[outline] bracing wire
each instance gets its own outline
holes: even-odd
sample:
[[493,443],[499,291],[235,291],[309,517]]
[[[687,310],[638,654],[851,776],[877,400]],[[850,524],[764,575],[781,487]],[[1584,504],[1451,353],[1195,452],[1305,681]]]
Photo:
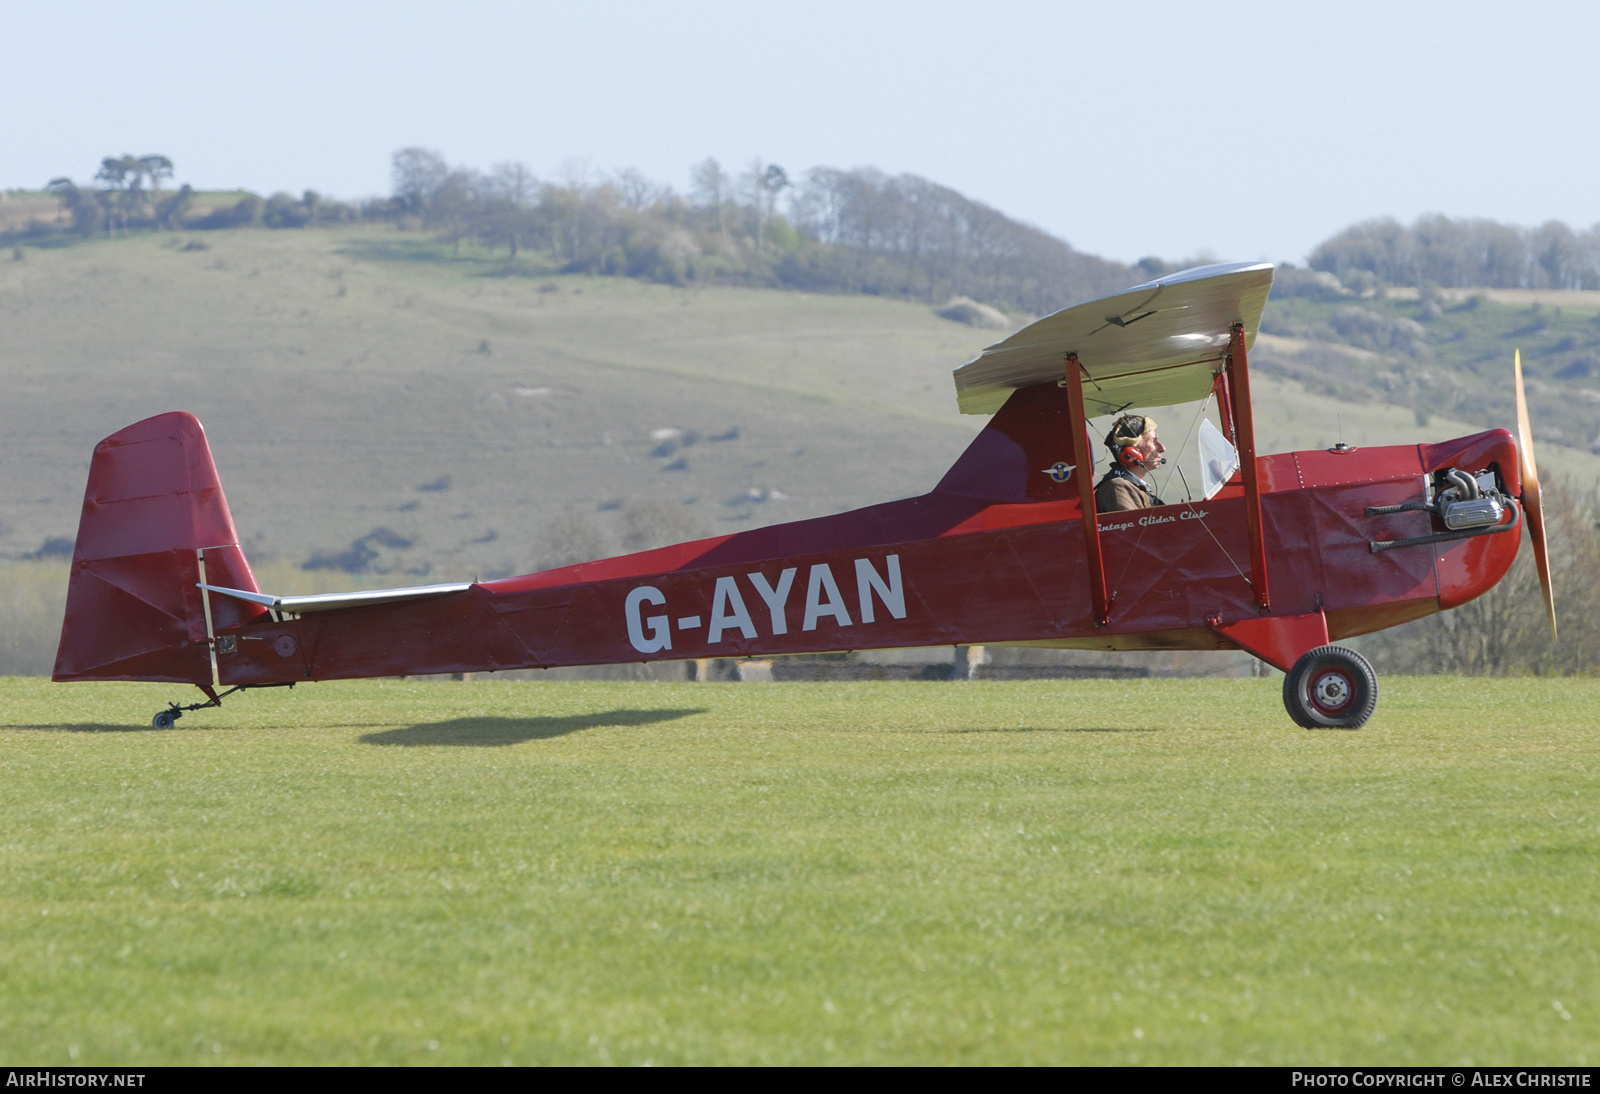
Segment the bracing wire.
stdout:
[[[1186,479],[1183,477],[1186,499],[1182,504],[1191,512],[1247,586],[1252,586],[1251,581],[1211,529],[1202,512],[1196,509]],[[1182,476],[1179,461],[1202,416],[1209,408],[1211,397],[1209,393],[1200,404],[1188,427],[1184,438],[1173,461],[1173,468]],[[1114,597],[1127,573],[1149,526],[1142,527],[1133,548],[1128,555],[1111,592]],[[1163,489],[1169,484],[1172,475],[1169,471],[1163,484]]]
[[[1192,499],[1192,493],[1184,477],[1186,496],[1185,506],[1195,517],[1248,587],[1252,585],[1250,579],[1221,543],[1206,521],[1202,511],[1196,509]],[[1210,400],[1209,394],[1200,407],[1202,413],[1208,408]],[[1175,462],[1174,466],[1182,477],[1181,466]],[[1196,424],[1191,422],[1191,432]],[[1186,435],[1185,445],[1188,439]]]
[[[1185,436],[1178,449],[1178,455],[1174,457],[1172,463],[1175,470],[1183,452],[1187,451],[1187,446],[1196,429],[1199,422],[1209,408],[1212,394],[1208,393],[1204,400],[1203,399],[1187,428]],[[1162,484],[1164,490],[1170,483],[1172,474],[1169,470]],[[1185,487],[1187,492],[1187,484],[1185,480]]]
[[[1209,393],[1200,404],[1187,429],[1185,436],[1172,461],[1173,468],[1178,468],[1178,462],[1197,426],[1199,420],[1209,406],[1211,397]],[[1126,575],[1150,525],[1146,525],[1141,528],[1132,550],[1127,556],[1110,595],[1114,597]],[[1169,471],[1163,483],[1163,489],[1170,483],[1171,473]],[[1192,510],[1192,498],[1185,501]],[[1184,483],[1187,495],[1187,483]]]

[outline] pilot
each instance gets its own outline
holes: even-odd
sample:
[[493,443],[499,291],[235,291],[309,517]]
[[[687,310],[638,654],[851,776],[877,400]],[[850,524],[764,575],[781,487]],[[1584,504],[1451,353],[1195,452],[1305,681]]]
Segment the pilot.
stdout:
[[1112,454],[1112,466],[1095,488],[1096,508],[1100,512],[1135,510],[1165,504],[1152,491],[1146,481],[1150,471],[1167,461],[1161,455],[1167,450],[1159,439],[1155,419],[1135,414],[1129,414],[1118,417],[1104,441]]

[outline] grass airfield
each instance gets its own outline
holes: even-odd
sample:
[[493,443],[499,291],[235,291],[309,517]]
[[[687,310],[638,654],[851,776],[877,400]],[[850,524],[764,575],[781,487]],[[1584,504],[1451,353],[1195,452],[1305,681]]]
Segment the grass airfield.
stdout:
[[[1276,680],[790,685],[366,682],[249,694],[160,734],[140,727],[183,688],[0,680],[0,1052],[25,1063],[1595,1063],[1600,682],[1386,678],[1378,718],[1359,734],[1300,732],[1283,715]],[[7,432],[0,523],[0,653],[43,672],[59,625],[64,565],[14,560],[75,527],[91,445],[137,417],[181,406],[206,420],[246,549],[275,593],[465,578],[532,568],[541,529],[569,509],[608,524],[628,498],[670,500],[714,533],[835,511],[928,489],[982,423],[956,415],[947,372],[999,334],[952,325],[914,302],[502,273],[499,262],[378,228],[207,234],[195,251],[176,236],[97,241],[0,264],[0,424]],[[1438,440],[1481,428],[1376,402],[1354,407],[1261,371],[1254,383],[1262,449]],[[306,574],[297,563],[383,525],[413,542],[384,575]],[[1582,485],[1600,478],[1595,455],[1546,445],[1546,470]],[[1190,436],[1194,412],[1154,409],[1169,439]],[[661,454],[664,427],[699,433],[700,443]]]
[[1378,716],[1364,731],[1307,733],[1289,725],[1274,680],[791,685],[360,682],[246,694],[163,733],[137,728],[181,688],[146,685],[63,685],[17,677],[0,683],[0,816],[5,819],[0,921],[0,1055],[25,1064],[362,1063],[1441,1063],[1594,1065],[1600,1040],[1600,742],[1600,681],[1385,678]]

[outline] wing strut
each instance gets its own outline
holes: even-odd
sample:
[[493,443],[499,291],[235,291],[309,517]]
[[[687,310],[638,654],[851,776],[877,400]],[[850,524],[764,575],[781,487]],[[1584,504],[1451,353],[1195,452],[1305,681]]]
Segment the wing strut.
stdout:
[[1270,608],[1257,456],[1254,432],[1246,346],[1246,332],[1243,323],[1236,323],[1232,326],[1227,364],[1232,400],[1233,423],[1238,435],[1238,448],[1243,477],[1252,578],[1251,582],[1256,605],[1263,612]]
[[1088,446],[1087,422],[1083,386],[1083,368],[1075,351],[1066,354],[1065,365],[1069,426],[1076,464],[1075,476],[1080,498],[1095,624],[1102,627],[1109,618],[1110,606],[1094,491],[1092,450]]
[[1223,429],[1223,435],[1237,452],[1239,445],[1238,437],[1234,427],[1232,403],[1232,389],[1229,383],[1227,368],[1219,368],[1214,380],[1212,392],[1217,398],[1217,406]]

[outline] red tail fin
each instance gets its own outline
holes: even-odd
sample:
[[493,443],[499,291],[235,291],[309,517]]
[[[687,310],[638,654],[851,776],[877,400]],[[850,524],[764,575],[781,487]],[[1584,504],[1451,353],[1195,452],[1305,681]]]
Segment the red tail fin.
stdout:
[[242,551],[202,427],[190,413],[170,412],[138,422],[101,441],[93,456],[74,553],[62,636],[53,676],[55,680],[138,680],[188,682],[207,687],[217,682],[208,638],[215,631],[262,610],[228,597],[213,598],[208,606],[197,587],[203,567],[207,583],[258,591]]

